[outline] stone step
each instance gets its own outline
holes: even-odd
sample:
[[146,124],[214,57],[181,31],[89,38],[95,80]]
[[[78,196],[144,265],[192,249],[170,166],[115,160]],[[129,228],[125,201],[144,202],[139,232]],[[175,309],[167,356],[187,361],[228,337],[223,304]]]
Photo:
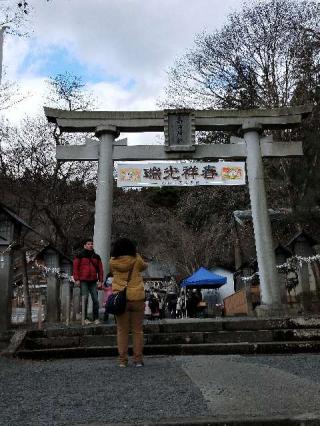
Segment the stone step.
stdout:
[[[233,318],[203,319],[163,320],[152,322],[145,322],[144,329],[145,334],[167,333],[180,333],[226,331],[283,330],[282,329],[320,329],[320,318],[316,317],[305,318],[303,317],[295,318],[271,319],[240,318],[240,319]],[[49,327],[42,330],[29,330],[28,336],[34,338],[62,336],[95,335],[112,335],[116,334],[116,325],[81,326],[80,324],[67,327],[58,326],[53,328]]]
[[305,341],[320,340],[320,329],[306,328],[304,329],[285,329],[273,330],[272,332],[274,341],[283,341],[287,340],[294,341],[304,340]]
[[[273,341],[272,331],[268,330],[261,331],[212,332],[165,333],[144,334],[144,339],[145,345],[190,344],[214,343],[219,342],[243,342],[266,341]],[[97,335],[60,336],[55,337],[27,338],[25,344],[25,349],[41,349],[59,347],[73,347],[80,346],[84,347],[95,346],[117,346],[116,335],[107,334],[103,335]],[[131,344],[131,335],[129,337]]]
[[[287,346],[294,351],[308,350],[315,351],[320,340],[320,319],[316,317],[308,318],[298,317],[300,318],[275,319],[257,319],[253,318],[231,319],[211,319],[165,320],[144,323],[144,334],[145,352],[154,354],[211,353],[257,353],[254,351],[276,351],[286,351]],[[58,325],[54,325],[42,330],[29,330],[26,337],[18,349],[20,356],[31,356],[30,352],[34,351],[35,357],[44,357],[51,354],[75,354],[66,356],[87,356],[78,354],[111,353],[116,355],[116,327],[113,323],[109,325],[87,326],[83,327],[79,325],[69,327]]]
[[[320,348],[320,340],[314,341],[302,341],[294,342],[290,341],[274,342],[261,342],[221,343],[206,343],[193,345],[189,344],[178,344],[146,345],[144,349],[145,355],[212,355],[235,354],[250,354],[254,355],[288,353],[310,353],[319,352]],[[84,347],[76,346],[78,347],[51,348],[31,350],[25,349],[21,349],[16,352],[16,356],[21,358],[38,359],[69,358],[86,357],[111,356],[117,356],[117,348],[114,346],[96,346]]]
[[[211,343],[269,342],[276,341],[305,341],[320,340],[320,329],[284,329],[282,330],[258,330],[227,331],[175,333],[144,333],[144,339],[145,345],[159,345],[182,344],[188,344],[193,345]],[[116,346],[116,334],[97,334],[87,335],[70,333],[72,334],[68,336],[40,337],[26,337],[24,344],[24,349],[35,349],[58,348],[101,346]]]

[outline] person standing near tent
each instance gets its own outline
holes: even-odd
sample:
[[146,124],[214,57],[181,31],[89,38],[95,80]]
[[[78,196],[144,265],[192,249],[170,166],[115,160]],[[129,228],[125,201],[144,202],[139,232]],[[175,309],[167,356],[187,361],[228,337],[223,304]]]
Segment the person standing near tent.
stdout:
[[196,294],[198,301],[198,303],[202,301],[202,293],[200,289],[198,289],[200,288],[196,289]]
[[[198,289],[193,289],[192,292],[192,301],[194,317],[197,317],[198,315],[198,307],[199,303],[202,299],[201,291]],[[199,294],[200,292],[200,296]]]
[[195,293],[196,290],[189,290],[191,289],[187,290],[187,313],[188,317],[193,318],[195,317],[196,313],[196,308],[197,302],[196,298]]
[[151,310],[151,318],[152,320],[159,319],[160,314],[159,307],[159,298],[158,294],[155,290],[151,292],[151,293],[148,300],[149,302],[149,306]]
[[177,300],[176,309],[176,318],[180,319],[181,318],[183,317],[183,307],[184,301],[182,297],[182,295],[180,295]]
[[147,320],[151,320],[151,310],[149,306],[149,302],[148,297],[145,302],[144,313],[144,315]]

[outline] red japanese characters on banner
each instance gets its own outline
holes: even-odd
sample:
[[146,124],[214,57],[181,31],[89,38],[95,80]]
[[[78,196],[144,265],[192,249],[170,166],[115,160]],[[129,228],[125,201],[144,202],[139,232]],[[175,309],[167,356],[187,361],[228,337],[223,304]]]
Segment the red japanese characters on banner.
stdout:
[[117,187],[123,187],[152,186],[186,186],[209,185],[246,185],[245,162],[186,162],[174,162],[158,163],[150,162],[136,163],[126,162],[117,164]]

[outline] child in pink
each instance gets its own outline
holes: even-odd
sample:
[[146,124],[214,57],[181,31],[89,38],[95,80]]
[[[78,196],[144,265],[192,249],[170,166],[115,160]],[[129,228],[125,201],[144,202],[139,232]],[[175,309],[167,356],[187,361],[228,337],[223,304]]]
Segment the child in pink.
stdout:
[[[107,300],[112,293],[112,274],[108,273],[105,280],[103,285],[103,289],[104,293],[103,294],[103,306],[107,306],[106,305]],[[109,315],[105,308],[104,317],[103,319],[106,324],[108,321]]]

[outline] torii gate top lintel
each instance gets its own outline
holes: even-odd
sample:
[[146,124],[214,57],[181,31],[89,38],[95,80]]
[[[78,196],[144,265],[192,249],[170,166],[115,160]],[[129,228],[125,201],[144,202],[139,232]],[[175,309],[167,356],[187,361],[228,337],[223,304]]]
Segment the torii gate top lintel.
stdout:
[[180,114],[187,113],[192,115],[194,128],[198,131],[205,130],[228,130],[235,131],[241,129],[245,122],[253,120],[261,125],[263,129],[270,129],[289,128],[298,126],[301,122],[302,118],[312,111],[312,105],[305,105],[292,107],[268,109],[238,110],[189,110],[185,109],[148,111],[69,111],[44,107],[45,114],[49,122],[56,123],[59,127],[61,131],[74,132],[94,132],[98,126],[115,126],[119,132],[160,132],[164,131],[164,124],[168,114]]

